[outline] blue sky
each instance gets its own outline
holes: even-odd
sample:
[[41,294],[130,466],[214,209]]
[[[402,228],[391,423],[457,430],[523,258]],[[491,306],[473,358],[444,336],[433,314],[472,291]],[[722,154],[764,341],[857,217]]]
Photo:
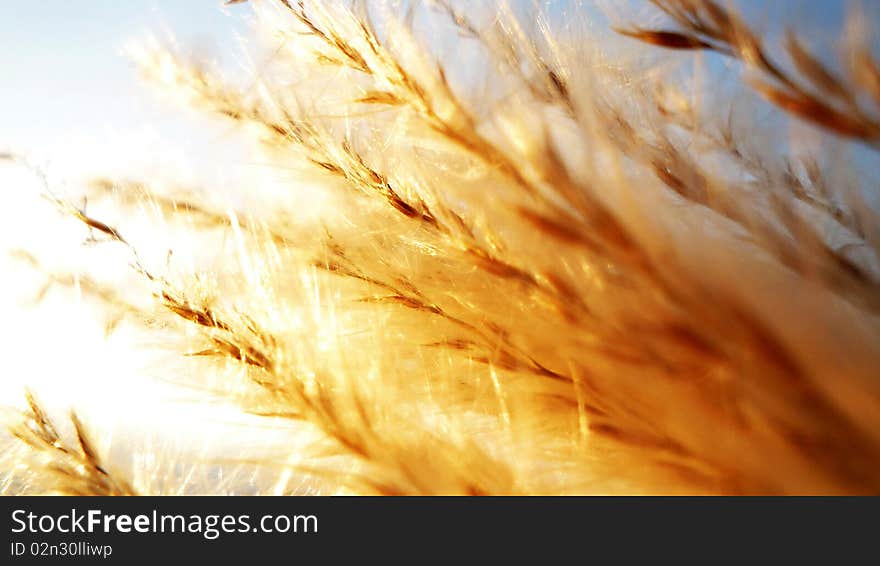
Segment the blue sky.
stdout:
[[[0,84],[0,151],[18,151],[65,171],[73,161],[82,171],[93,165],[108,174],[121,173],[128,159],[139,160],[141,171],[162,167],[171,160],[189,164],[185,168],[204,171],[204,160],[215,161],[226,150],[221,147],[230,139],[216,124],[200,123],[201,128],[194,127],[193,116],[162,102],[138,78],[135,69],[122,52],[126,43],[153,35],[170,36],[185,50],[216,57],[233,66],[243,59],[236,38],[247,34],[252,9],[247,3],[225,7],[221,0],[63,0],[17,1],[5,0],[10,7],[0,18],[0,69],[4,75]],[[752,23],[778,37],[784,22],[795,22],[801,32],[818,54],[833,59],[833,45],[839,41],[850,1],[820,0],[736,0]],[[582,8],[601,1],[638,21],[651,13],[648,0],[540,0],[564,22],[570,19],[567,12],[576,10],[588,16],[596,11]],[[880,1],[861,0],[866,19],[880,27]],[[507,0],[515,6],[530,6],[533,0]],[[607,29],[607,23],[600,20],[590,27],[595,31]],[[461,54],[453,44],[445,53]],[[116,164],[116,172],[105,165],[112,160]],[[197,183],[214,179],[197,176]],[[222,174],[229,179],[235,174],[228,170]],[[125,154],[123,147],[139,148]],[[720,65],[722,59],[709,57]]]
[[[156,32],[170,31],[180,44],[207,53],[220,53],[233,58],[235,33],[246,32],[249,6],[241,5],[224,8],[220,0],[47,0],[24,2],[7,0],[8,7],[0,20],[0,67],[4,75],[0,88],[0,149],[22,145],[37,145],[54,136],[122,128],[147,123],[160,127],[176,120],[149,96],[141,96],[143,90],[131,65],[120,52],[126,42]],[[740,4],[753,20],[774,30],[781,21],[802,21],[819,41],[833,41],[839,32],[847,2],[828,0],[780,0],[772,2],[740,0]],[[870,18],[880,22],[880,2],[864,2]],[[577,2],[554,1],[554,5],[571,8]],[[635,6],[648,2],[629,0]]]
[[235,33],[247,28],[239,10],[223,9],[218,0],[42,0],[38,2],[9,2],[0,21],[0,67],[4,75],[0,88],[0,148],[13,144],[32,143],[64,133],[130,125],[146,120],[161,119],[160,108],[147,97],[138,96],[142,86],[138,83],[134,69],[120,51],[126,42],[168,29],[183,45],[207,52],[223,51],[230,46]]

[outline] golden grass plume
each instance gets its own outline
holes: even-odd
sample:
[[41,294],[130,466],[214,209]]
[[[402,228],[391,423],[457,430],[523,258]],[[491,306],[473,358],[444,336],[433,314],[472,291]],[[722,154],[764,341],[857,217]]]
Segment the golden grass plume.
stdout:
[[[152,189],[149,179],[97,179],[86,191],[92,200],[113,202],[119,220],[98,217],[49,192],[50,200],[98,238],[126,249],[145,286],[146,307],[96,283],[87,289],[120,317],[177,335],[171,346],[218,377],[217,389],[240,400],[246,412],[288,421],[315,436],[312,450],[251,463],[279,475],[309,477],[330,492],[396,494],[745,493],[877,493],[880,489],[880,226],[869,176],[822,147],[849,148],[871,158],[880,146],[880,68],[867,40],[846,47],[838,65],[818,57],[793,27],[778,50],[730,6],[710,0],[653,0],[666,24],[621,23],[613,33],[587,34],[576,20],[562,25],[547,11],[493,3],[488,10],[443,0],[391,7],[382,2],[279,1],[229,3],[252,10],[263,63],[242,82],[154,43],[131,50],[144,75],[164,91],[234,127],[256,157],[280,170],[270,190],[255,177],[252,196],[222,206]],[[138,488],[109,474],[76,419],[77,448],[65,445],[31,397],[29,416],[17,436],[50,458],[24,474],[51,475],[59,492],[105,494],[132,493]],[[139,256],[140,242],[125,235],[125,214],[145,213],[220,251],[212,268],[195,272]],[[716,54],[741,61],[747,79],[731,93],[702,88],[684,69],[697,58]],[[791,122],[794,137],[808,131],[823,143],[809,151],[775,134]],[[762,108],[761,96],[775,108],[769,123],[757,123],[739,108]],[[431,41],[444,34],[457,38],[453,50]],[[281,478],[264,492],[288,492]]]

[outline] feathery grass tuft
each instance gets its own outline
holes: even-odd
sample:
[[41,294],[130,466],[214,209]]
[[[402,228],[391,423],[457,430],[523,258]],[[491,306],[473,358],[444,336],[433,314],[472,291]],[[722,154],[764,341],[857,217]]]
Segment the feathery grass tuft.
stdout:
[[[232,128],[274,172],[271,184],[257,174],[245,197],[226,203],[161,192],[149,180],[98,178],[86,191],[92,200],[112,203],[121,222],[99,218],[47,191],[53,203],[97,238],[126,250],[152,301],[153,309],[134,308],[117,293],[94,283],[109,309],[176,335],[174,349],[218,377],[221,389],[254,415],[290,422],[314,442],[314,449],[294,456],[278,445],[278,458],[252,463],[279,476],[261,491],[287,494],[290,475],[302,476],[344,492],[393,494],[664,493],[877,493],[880,488],[880,236],[869,176],[770,135],[790,118],[814,124],[825,144],[874,152],[880,139],[879,69],[867,43],[849,48],[839,69],[821,61],[794,30],[784,37],[787,66],[737,11],[712,1],[652,0],[674,27],[618,26],[619,34],[587,35],[573,22],[564,30],[540,9],[528,16],[494,2],[486,18],[468,3],[421,2],[399,11],[378,4],[280,0],[228,3],[255,13],[257,50],[266,62],[243,84],[152,43],[132,51],[146,79]],[[131,487],[108,474],[75,419],[79,448],[64,448],[46,417],[31,400],[32,426],[17,436],[53,458],[43,473],[56,473],[60,492],[129,494]],[[144,215],[217,252],[212,268],[196,271],[146,259],[149,243],[127,235],[124,218]],[[674,67],[672,54],[655,46],[676,50],[676,57],[714,53],[741,61],[749,77],[730,94],[705,91]],[[737,107],[754,90],[777,109],[770,125],[752,123]],[[445,54],[432,34],[457,33],[455,52]]]

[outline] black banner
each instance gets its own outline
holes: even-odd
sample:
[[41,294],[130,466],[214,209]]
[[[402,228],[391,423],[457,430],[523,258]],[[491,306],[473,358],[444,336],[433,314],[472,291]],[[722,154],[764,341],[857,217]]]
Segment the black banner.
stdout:
[[333,563],[341,560],[428,562],[470,563],[477,558],[550,563],[557,560],[608,563],[688,558],[704,563],[734,561],[750,564],[775,557],[788,563],[798,556],[845,563],[876,560],[876,522],[880,505],[877,498],[406,498],[154,497],[130,498],[3,497],[2,504],[4,543],[0,564],[122,563],[180,563],[184,561],[257,564],[289,563],[311,560]]

